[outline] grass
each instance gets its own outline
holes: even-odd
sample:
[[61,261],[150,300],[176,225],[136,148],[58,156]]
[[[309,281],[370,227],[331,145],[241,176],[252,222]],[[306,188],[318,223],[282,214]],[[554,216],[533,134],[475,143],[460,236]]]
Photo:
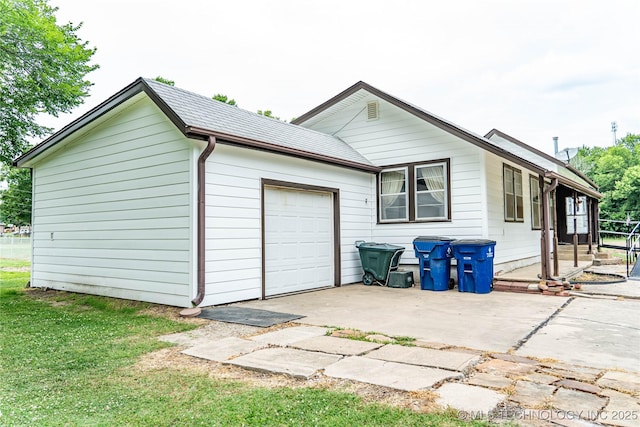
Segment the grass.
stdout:
[[[169,345],[155,339],[159,335],[187,330],[194,326],[166,318],[142,314],[150,304],[61,292],[49,292],[46,299],[34,297],[42,294],[24,290],[30,274],[22,270],[29,262],[0,260],[0,415],[0,426],[82,426],[86,425],[101,426],[121,425],[134,426],[271,426],[350,426],[355,425],[388,426],[468,425],[457,417],[454,410],[424,415],[383,405],[366,403],[353,394],[310,388],[260,388],[244,383],[220,379],[186,369],[161,368],[142,370],[135,367],[136,362],[145,354]],[[471,425],[487,425],[475,420]]]
[[[415,346],[416,339],[414,337],[402,336],[387,336],[381,333],[373,331],[366,332],[354,329],[345,330],[345,328],[328,326],[328,327],[333,329],[326,331],[326,336],[331,336],[334,331],[341,331],[345,332],[343,338],[359,341],[388,344],[394,344],[406,346]],[[389,339],[382,340],[371,338],[375,336],[385,337]]]

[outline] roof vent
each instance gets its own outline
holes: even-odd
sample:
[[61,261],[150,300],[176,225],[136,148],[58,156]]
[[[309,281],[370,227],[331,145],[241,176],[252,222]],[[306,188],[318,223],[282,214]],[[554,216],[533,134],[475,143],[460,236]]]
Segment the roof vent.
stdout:
[[377,120],[379,117],[378,103],[377,101],[367,102],[367,120]]

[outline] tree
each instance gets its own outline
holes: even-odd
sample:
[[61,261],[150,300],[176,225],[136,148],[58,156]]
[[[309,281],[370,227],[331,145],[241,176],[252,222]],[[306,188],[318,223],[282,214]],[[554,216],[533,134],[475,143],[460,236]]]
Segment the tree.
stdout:
[[[627,148],[632,154],[634,156],[640,155],[640,134],[633,134],[629,133],[624,137],[617,141],[617,145]],[[640,162],[640,159],[637,160]]]
[[603,219],[620,220],[625,220],[629,213],[633,219],[640,219],[640,134],[628,134],[624,137],[617,140],[614,146],[606,148],[595,147],[591,148],[583,147],[579,150],[577,156],[572,159],[571,164],[584,173],[598,185],[600,191],[604,196],[600,204],[600,214]]
[[175,81],[167,79],[161,76],[157,76],[154,80],[168,85],[171,86],[175,86]]
[[238,106],[235,100],[233,99],[227,99],[229,98],[225,95],[221,94],[217,94],[213,96],[212,99],[234,106]]
[[593,171],[593,177],[595,181],[599,186],[601,191],[605,192],[614,191],[616,181],[620,179],[623,175],[625,170],[632,165],[633,157],[630,151],[625,147],[617,145],[607,149],[595,162],[595,167]]
[[279,120],[281,118],[273,115],[271,110],[259,110],[258,109],[257,114],[267,117]]
[[612,199],[619,203],[620,210],[625,214],[629,214],[636,220],[640,215],[640,164],[627,169],[621,179],[615,183],[615,188],[612,193]]
[[5,171],[2,175],[8,184],[8,188],[0,192],[0,222],[21,226],[31,224],[31,207],[32,203],[31,181],[31,171],[27,169],[7,168],[6,166]]
[[0,0],[0,110],[3,116],[0,122],[0,161],[6,165],[29,148],[29,138],[44,136],[52,130],[36,123],[36,115],[44,113],[56,116],[62,112],[68,112],[82,103],[92,84],[84,76],[99,67],[89,63],[96,49],[88,47],[88,42],[83,42],[76,34],[81,25],[66,24],[58,25],[54,14],[58,9],[48,5],[46,0]]

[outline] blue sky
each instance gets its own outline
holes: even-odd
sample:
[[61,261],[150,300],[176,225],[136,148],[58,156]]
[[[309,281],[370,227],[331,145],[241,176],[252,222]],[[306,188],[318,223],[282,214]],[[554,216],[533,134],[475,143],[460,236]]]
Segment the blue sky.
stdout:
[[553,152],[552,136],[558,136],[560,148],[588,145],[608,146],[612,144],[611,121],[618,122],[618,138],[628,133],[640,133],[640,32],[637,27],[640,17],[640,0],[526,0],[376,1],[236,0],[230,1],[50,0],[50,5],[59,7],[58,22],[84,23],[78,34],[98,50],[94,58],[101,68],[88,76],[94,84],[90,98],[71,114],[42,122],[58,129],[139,77],[163,76],[175,81],[177,86],[205,95],[221,93],[235,99],[241,108],[253,111],[268,109],[287,121],[300,115],[361,80],[481,135],[495,127],[547,153]]

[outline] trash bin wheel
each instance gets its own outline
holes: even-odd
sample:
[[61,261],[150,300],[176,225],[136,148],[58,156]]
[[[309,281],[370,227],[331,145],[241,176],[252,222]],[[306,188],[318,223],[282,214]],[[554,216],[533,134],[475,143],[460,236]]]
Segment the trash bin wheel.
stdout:
[[375,279],[373,275],[370,273],[365,273],[362,278],[362,281],[364,285],[369,286],[373,284]]

